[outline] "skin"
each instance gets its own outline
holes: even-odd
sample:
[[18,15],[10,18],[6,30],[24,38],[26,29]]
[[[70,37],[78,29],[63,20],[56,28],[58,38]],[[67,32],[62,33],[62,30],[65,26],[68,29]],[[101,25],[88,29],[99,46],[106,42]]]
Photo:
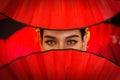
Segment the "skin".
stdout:
[[42,50],[44,51],[54,49],[74,49],[81,50],[85,51],[86,45],[85,46],[86,42],[85,44],[86,40],[85,42],[85,37],[84,35],[84,39],[82,39],[81,34],[79,30],[75,30],[63,31],[58,31],[48,30],[44,30],[42,44]]

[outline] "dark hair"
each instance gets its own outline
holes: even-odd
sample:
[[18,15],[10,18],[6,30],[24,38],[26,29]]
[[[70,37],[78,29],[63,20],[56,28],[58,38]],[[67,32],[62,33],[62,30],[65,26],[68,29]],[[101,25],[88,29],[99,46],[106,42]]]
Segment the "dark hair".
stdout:
[[[80,32],[82,36],[82,41],[85,34],[85,28],[81,29],[79,29]],[[43,39],[43,34],[45,29],[41,28],[40,31],[41,42]]]

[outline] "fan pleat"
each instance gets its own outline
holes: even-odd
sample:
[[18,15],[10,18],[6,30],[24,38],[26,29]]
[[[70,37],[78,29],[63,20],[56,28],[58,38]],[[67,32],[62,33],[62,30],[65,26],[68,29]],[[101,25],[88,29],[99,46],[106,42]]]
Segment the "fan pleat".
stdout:
[[114,80],[119,80],[120,78],[120,67],[109,61],[105,59],[94,55],[90,53],[83,52],[72,50],[67,50],[63,51],[55,50],[56,51],[51,51],[40,53],[35,53],[22,58],[20,58],[10,64],[6,65],[5,67],[1,68],[0,72],[0,76],[1,80],[16,80],[14,79],[21,80],[47,80],[67,80],[65,79],[72,80]]

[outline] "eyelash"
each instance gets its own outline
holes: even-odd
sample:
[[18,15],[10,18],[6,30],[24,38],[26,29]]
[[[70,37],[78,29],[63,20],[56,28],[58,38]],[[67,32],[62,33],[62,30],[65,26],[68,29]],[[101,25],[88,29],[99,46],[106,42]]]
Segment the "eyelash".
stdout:
[[[76,44],[78,41],[74,40],[68,40],[67,43],[68,44],[68,45],[72,45]],[[69,42],[75,42],[71,44],[72,43],[69,44],[68,43]]]
[[[74,45],[79,41],[73,40],[69,40],[65,43],[67,43],[67,45]],[[56,42],[52,40],[48,40],[44,42],[47,44],[50,45],[56,45]],[[70,43],[69,44],[69,42],[70,42]],[[72,43],[73,42],[75,43]]]

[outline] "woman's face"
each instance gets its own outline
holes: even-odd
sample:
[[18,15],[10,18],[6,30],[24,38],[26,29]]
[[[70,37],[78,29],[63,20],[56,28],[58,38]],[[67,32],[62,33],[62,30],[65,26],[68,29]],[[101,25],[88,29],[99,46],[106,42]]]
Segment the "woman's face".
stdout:
[[75,30],[63,31],[58,31],[48,30],[44,30],[42,44],[42,50],[44,51],[54,49],[72,49],[83,50],[84,44],[83,46],[84,41],[81,36],[81,34],[79,30]]

